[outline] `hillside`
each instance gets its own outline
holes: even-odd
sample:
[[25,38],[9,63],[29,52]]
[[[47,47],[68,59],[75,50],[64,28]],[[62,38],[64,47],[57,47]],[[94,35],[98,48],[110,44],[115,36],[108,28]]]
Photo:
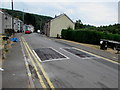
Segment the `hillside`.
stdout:
[[115,34],[120,34],[120,24],[117,24],[105,26],[100,26],[98,27],[89,25],[81,24],[80,21],[81,20],[77,21],[76,21],[75,25],[75,29],[80,30],[93,30],[103,32]]
[[44,23],[49,20],[53,18],[52,17],[40,15],[29,13],[24,12],[24,13],[21,11],[14,10],[14,11],[8,9],[4,9],[2,8],[3,11],[6,12],[11,15],[18,18],[23,21],[23,15],[24,17],[24,23],[27,24],[32,24],[35,28],[35,30],[37,30],[41,28],[43,30]]

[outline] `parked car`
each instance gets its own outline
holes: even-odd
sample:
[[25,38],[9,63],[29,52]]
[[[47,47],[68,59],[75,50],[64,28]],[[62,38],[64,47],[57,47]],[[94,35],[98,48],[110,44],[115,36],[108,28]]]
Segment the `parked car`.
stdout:
[[24,32],[26,33],[24,34],[30,34],[32,32],[28,30]]

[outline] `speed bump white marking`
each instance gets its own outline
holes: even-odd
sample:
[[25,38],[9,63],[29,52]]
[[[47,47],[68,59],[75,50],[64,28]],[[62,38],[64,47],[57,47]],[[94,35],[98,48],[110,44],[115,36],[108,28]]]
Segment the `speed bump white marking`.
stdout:
[[51,47],[47,47],[50,48],[60,54],[66,58],[62,58],[52,59],[42,61],[39,57],[35,51],[36,50],[32,50],[37,58],[40,62],[47,62],[54,61],[63,60],[70,59],[70,58],[60,52],[55,49]]

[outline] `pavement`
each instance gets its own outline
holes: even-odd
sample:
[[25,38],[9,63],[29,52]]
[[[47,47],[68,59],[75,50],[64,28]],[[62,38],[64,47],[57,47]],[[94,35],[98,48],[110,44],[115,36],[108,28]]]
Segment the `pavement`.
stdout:
[[2,38],[0,36],[0,51],[2,48]]
[[5,88],[28,88],[29,86],[29,80],[26,72],[27,72],[26,70],[25,63],[21,48],[20,43],[21,42],[17,42],[13,44],[12,47],[13,48],[10,48],[8,52],[6,57],[8,57],[3,61],[3,65],[2,66],[4,70],[2,73],[2,86],[3,90]]
[[[33,80],[33,82],[36,88],[41,88],[41,87],[44,81],[46,83],[44,84],[48,87],[52,85],[56,88],[80,88],[78,89],[85,88],[98,88],[102,89],[109,88],[117,88],[119,87],[118,82],[119,82],[118,77],[118,64],[105,60],[105,58],[109,59],[114,61],[115,63],[118,60],[117,55],[110,54],[110,53],[99,50],[95,50],[95,49],[83,46],[84,45],[77,44],[63,40],[45,37],[46,36],[35,34],[37,33],[34,33],[30,34],[23,34],[22,37],[26,40],[21,42],[26,42],[27,44],[25,44],[24,43],[23,48],[25,52],[25,55],[30,66],[29,67],[31,71]],[[12,45],[12,48],[9,49],[6,60],[4,60],[3,65],[4,70],[2,73],[2,80],[3,78],[2,87],[5,88],[30,88],[30,80],[28,76],[28,72],[26,68],[24,54],[23,56],[22,48],[20,42],[17,42]],[[30,52],[29,48],[30,46],[31,51],[44,49],[45,48],[52,48],[54,52],[55,51],[62,55],[63,55],[69,58],[60,59],[56,59],[45,61],[46,62],[39,61],[39,57],[38,55],[38,60],[36,61]],[[96,54],[104,58],[99,58],[99,57],[84,59],[65,51],[66,50],[64,50],[60,48],[65,48],[67,47],[76,47],[74,48],[85,50],[87,54],[91,53]],[[43,82],[42,83],[40,79],[41,77],[43,78]],[[28,44],[28,54],[26,51],[27,51],[27,45]],[[19,33],[18,36],[20,38]],[[31,60],[29,59],[33,59],[33,61]],[[50,55],[52,56],[51,52]],[[44,53],[46,53],[45,50]],[[44,78],[48,77],[47,78],[47,79]],[[46,77],[45,75],[46,72]]]
[[0,70],[1,68],[0,73],[0,89],[2,89],[2,70],[3,72],[2,65],[2,50],[0,50]]
[[3,49],[2,40],[2,35],[0,35],[0,89],[2,89],[2,71],[4,71],[4,69],[2,69],[2,47]]

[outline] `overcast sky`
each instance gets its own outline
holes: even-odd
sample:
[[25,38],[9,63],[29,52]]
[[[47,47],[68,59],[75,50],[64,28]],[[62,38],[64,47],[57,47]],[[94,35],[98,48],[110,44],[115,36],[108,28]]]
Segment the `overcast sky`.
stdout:
[[[106,25],[118,23],[118,1],[120,0],[13,0],[14,2],[14,9],[17,10],[28,12],[37,14],[42,15],[44,15],[54,17],[56,15],[58,15],[64,13],[68,15],[73,21],[75,21],[79,19],[85,24],[96,25],[94,26]],[[12,0],[0,0],[0,7],[5,8],[11,9],[11,5],[10,1]]]

